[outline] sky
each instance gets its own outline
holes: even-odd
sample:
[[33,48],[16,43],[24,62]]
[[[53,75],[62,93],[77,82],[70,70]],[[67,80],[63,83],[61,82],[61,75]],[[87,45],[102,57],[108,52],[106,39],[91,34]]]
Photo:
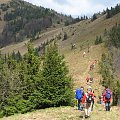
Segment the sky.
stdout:
[[120,0],[23,0],[26,1],[35,5],[40,6],[44,6],[42,7],[53,9],[58,12],[61,13],[68,15],[72,15],[74,17],[86,15],[91,16],[91,15],[100,11],[104,11],[102,10],[108,8],[106,7],[110,8],[112,6],[113,8],[116,4],[120,4]]

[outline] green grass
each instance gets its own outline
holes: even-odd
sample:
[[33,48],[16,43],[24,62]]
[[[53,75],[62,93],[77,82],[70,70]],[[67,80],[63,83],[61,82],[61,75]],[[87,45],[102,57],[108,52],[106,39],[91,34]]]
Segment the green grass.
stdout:
[[[69,107],[62,107],[54,108],[50,108],[42,110],[35,111],[31,113],[27,113],[23,115],[24,114],[17,114],[13,116],[5,118],[1,118],[0,120],[83,120],[84,112],[83,110],[82,112],[78,110],[75,107],[71,107],[67,106]],[[90,120],[119,120],[120,116],[119,118],[119,111],[120,109],[115,107],[112,107],[110,112],[106,112],[103,105],[100,105],[96,104],[94,108],[94,110],[91,114],[90,118],[87,119]]]

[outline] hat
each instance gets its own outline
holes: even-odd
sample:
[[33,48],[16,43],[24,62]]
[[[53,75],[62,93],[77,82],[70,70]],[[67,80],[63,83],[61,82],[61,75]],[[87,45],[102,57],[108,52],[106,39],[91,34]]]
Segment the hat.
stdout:
[[90,87],[89,85],[88,89],[92,89],[91,85]]

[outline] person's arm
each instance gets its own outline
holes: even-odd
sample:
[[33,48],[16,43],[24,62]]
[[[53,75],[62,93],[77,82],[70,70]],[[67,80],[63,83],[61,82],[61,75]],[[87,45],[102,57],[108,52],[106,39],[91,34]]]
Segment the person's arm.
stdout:
[[85,93],[82,99],[82,104],[84,104],[86,100],[86,96]]
[[103,102],[107,101],[105,99],[105,91],[102,96],[103,96]]
[[83,90],[82,96],[84,96],[84,92]]
[[112,100],[112,92],[111,90],[111,94],[110,103]]

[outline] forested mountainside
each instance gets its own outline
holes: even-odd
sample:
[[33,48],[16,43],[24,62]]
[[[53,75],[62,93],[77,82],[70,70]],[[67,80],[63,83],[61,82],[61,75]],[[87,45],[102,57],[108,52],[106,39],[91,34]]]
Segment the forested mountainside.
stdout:
[[60,14],[55,11],[51,9],[46,8],[39,6],[41,7],[36,6],[24,1],[20,0],[11,0],[10,2],[4,3],[1,2],[0,7],[0,26],[1,30],[0,37],[0,47],[6,46],[7,45],[11,43],[23,41],[26,38],[34,38],[38,32],[39,33],[40,33],[48,28],[52,27],[56,27],[57,25],[61,26],[65,24],[65,22],[71,23],[72,21],[73,23],[73,19],[71,16],[67,16],[62,14]]

